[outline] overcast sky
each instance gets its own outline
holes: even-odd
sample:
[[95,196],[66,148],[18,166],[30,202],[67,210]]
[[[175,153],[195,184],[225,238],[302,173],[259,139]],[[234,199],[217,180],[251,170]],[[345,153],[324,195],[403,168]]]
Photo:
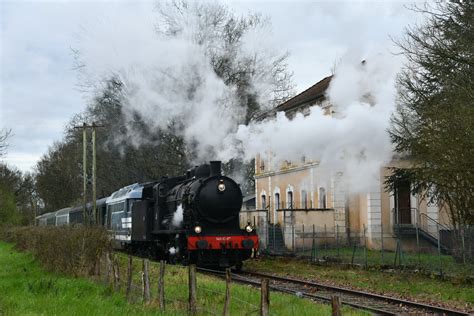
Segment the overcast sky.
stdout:
[[[39,159],[55,141],[61,140],[65,125],[73,114],[81,112],[87,103],[89,96],[79,92],[71,47],[75,46],[78,31],[87,21],[103,19],[104,14],[121,16],[123,23],[133,23],[143,11],[152,10],[152,2],[100,1],[10,1],[0,0],[0,22],[1,26],[0,47],[0,128],[11,128],[13,132],[6,162],[24,171],[30,171]],[[389,37],[400,38],[405,27],[416,22],[418,17],[406,8],[407,2],[397,1],[376,1],[372,2],[354,1],[248,1],[231,1],[230,6],[236,13],[259,12],[269,17],[273,26],[273,37],[279,48],[290,51],[289,68],[293,71],[298,93],[330,74],[334,61],[353,50],[371,51],[378,50],[396,51]]]

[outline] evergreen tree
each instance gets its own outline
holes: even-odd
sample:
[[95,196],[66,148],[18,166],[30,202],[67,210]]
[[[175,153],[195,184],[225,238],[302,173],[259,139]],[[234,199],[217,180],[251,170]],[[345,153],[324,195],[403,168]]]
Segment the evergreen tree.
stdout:
[[415,9],[427,17],[425,24],[407,29],[405,38],[398,43],[408,61],[406,67],[399,78],[400,90],[400,105],[393,119],[393,126],[390,132],[393,141],[399,154],[413,162],[413,167],[406,169],[395,169],[394,175],[388,179],[387,184],[393,188],[400,179],[409,179],[416,193],[429,194],[428,198],[438,203],[449,207],[451,219],[455,224],[474,224],[474,47],[474,3],[470,1],[455,1],[453,2],[440,2],[435,5]]

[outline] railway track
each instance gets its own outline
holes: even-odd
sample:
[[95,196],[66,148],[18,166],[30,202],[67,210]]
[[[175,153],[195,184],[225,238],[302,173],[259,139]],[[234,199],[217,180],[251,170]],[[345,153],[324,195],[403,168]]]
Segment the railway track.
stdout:
[[[232,279],[237,282],[248,284],[256,286],[260,286],[262,278],[270,279],[270,287],[272,290],[291,294],[317,301],[326,302],[331,301],[332,296],[339,296],[342,304],[348,306],[370,312],[379,315],[395,315],[406,314],[429,315],[469,315],[469,313],[437,306],[386,296],[350,289],[297,279],[278,276],[267,274],[246,271],[236,274],[232,273]],[[199,272],[220,276],[224,275],[223,271],[198,268]]]

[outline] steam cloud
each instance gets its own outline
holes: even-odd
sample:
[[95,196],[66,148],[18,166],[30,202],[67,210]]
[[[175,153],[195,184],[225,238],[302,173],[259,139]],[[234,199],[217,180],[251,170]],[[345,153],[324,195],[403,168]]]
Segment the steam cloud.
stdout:
[[181,226],[183,219],[183,209],[181,204],[179,204],[176,210],[173,215],[172,221],[172,225],[177,228]]
[[[165,128],[177,121],[181,122],[177,130],[184,138],[187,143],[196,146],[199,161],[219,159],[226,161],[237,156],[249,160],[259,153],[271,153],[270,161],[275,167],[283,160],[299,161],[303,157],[320,162],[320,177],[324,177],[324,171],[329,176],[335,171],[341,171],[345,173],[351,187],[362,188],[373,180],[373,175],[391,158],[392,150],[386,130],[389,126],[389,119],[395,105],[395,74],[399,67],[393,56],[386,54],[367,54],[353,53],[343,58],[331,83],[328,94],[335,111],[333,116],[325,115],[322,109],[314,107],[308,116],[298,114],[291,121],[281,112],[275,118],[260,122],[254,122],[247,126],[241,125],[246,111],[238,102],[235,87],[226,85],[214,72],[205,48],[194,41],[197,27],[203,27],[191,16],[184,16],[178,34],[172,37],[156,30],[155,18],[150,10],[144,10],[139,18],[134,18],[135,23],[123,23],[119,21],[105,20],[91,32],[81,33],[79,42],[80,60],[85,66],[82,73],[87,80],[95,85],[105,78],[118,77],[124,84],[124,114],[132,122],[136,114],[152,129]],[[262,73],[252,78],[253,88],[265,106],[270,98],[271,77]],[[261,45],[263,36],[257,32],[254,37],[243,38],[243,49],[268,48],[269,44]],[[137,145],[142,140],[136,136]],[[361,64],[362,59],[368,60],[365,64]]]
[[[253,123],[247,126],[241,125],[236,133],[227,137],[227,151],[221,153],[224,160],[243,152],[247,160],[259,153],[276,168],[285,160],[299,162],[303,156],[314,161],[319,161],[319,180],[325,182],[336,172],[343,172],[348,186],[354,191],[367,189],[374,184],[374,177],[379,171],[380,167],[389,162],[392,156],[392,148],[387,130],[389,126],[391,114],[395,107],[395,78],[399,65],[392,55],[384,54],[370,54],[367,57],[357,53],[343,57],[329,88],[328,97],[333,107],[333,116],[326,115],[321,107],[313,107],[309,115],[297,114],[291,121],[281,111],[274,119]],[[367,62],[360,62],[366,57]]]
[[[212,30],[212,25],[206,25],[190,8],[188,13],[176,12],[173,5],[165,5],[160,9],[165,11],[165,17],[172,17],[174,23],[168,24],[158,20],[152,8],[144,9],[140,17],[120,17],[120,20],[127,19],[134,23],[124,23],[111,18],[105,19],[98,25],[92,22],[78,34],[77,56],[80,64],[80,81],[100,91],[105,79],[116,78],[123,83],[123,113],[128,122],[132,122],[138,117],[153,130],[174,127],[174,131],[183,137],[187,144],[195,147],[197,158],[196,163],[215,159],[216,152],[223,150],[223,139],[229,134],[235,132],[239,124],[245,120],[246,108],[240,103],[235,86],[224,83],[216,74],[211,64],[210,51],[228,51],[233,62],[240,63],[249,56],[258,56],[258,63],[264,65],[266,59],[270,60],[276,50],[267,49],[265,30],[268,26],[264,23],[242,38],[243,45],[231,47]],[[250,77],[250,91],[256,91],[260,101],[264,106],[270,103],[273,75],[263,70]],[[136,146],[147,141],[140,135],[135,135],[133,129],[128,129],[129,135]],[[219,4],[206,3],[206,10],[219,10]]]

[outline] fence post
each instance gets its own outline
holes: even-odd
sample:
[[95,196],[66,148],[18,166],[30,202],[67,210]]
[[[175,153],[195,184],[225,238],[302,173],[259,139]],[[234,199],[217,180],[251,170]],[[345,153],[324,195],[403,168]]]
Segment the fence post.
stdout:
[[223,315],[225,316],[229,316],[230,314],[230,289],[231,277],[231,273],[230,268],[227,268],[226,271],[226,287],[225,298],[224,311]]
[[276,247],[276,225],[274,222],[273,229],[273,250],[275,253]]
[[269,305],[270,301],[269,296],[269,280],[267,279],[262,279],[261,288],[261,295],[260,314],[262,316],[268,316],[269,314]]
[[332,316],[342,316],[341,309],[340,299],[339,296],[332,296],[331,299],[332,312]]
[[105,253],[106,265],[106,283],[109,284],[110,284],[110,277],[112,273],[112,263],[110,257],[110,253],[108,252]]
[[148,259],[144,259],[142,260],[143,264],[142,280],[143,290],[143,298],[145,302],[149,302],[150,298],[150,293],[149,274],[149,263]]
[[381,225],[381,253],[382,265],[384,265],[384,241],[383,226],[383,222]]
[[327,250],[327,227],[325,223],[324,228],[324,238],[325,250]]
[[295,231],[294,224],[292,224],[292,248],[294,254],[295,252]]
[[197,292],[196,271],[196,267],[194,264],[190,264],[188,268],[188,277],[189,295],[188,302],[189,314],[192,315],[196,315],[197,313]]
[[399,239],[397,239],[396,246],[396,250],[394,258],[394,266],[396,266],[397,258],[398,256],[399,263],[399,267],[401,266],[400,251],[400,243]]
[[99,255],[96,256],[95,265],[95,274],[98,278],[100,281],[101,269],[101,256]]
[[438,238],[437,243],[438,250],[439,262],[440,275],[442,276],[443,275],[442,264],[441,252],[440,241],[440,232],[439,223],[437,223]]
[[418,261],[418,265],[421,266],[420,248],[419,239],[419,232],[418,215],[417,218],[415,225],[416,233],[417,252]]
[[465,251],[466,253],[465,246],[465,239],[464,234],[465,236],[465,231],[464,226],[461,230],[461,236],[462,246],[462,250],[461,250],[462,252],[463,264],[466,264],[466,256]]
[[132,281],[132,273],[133,269],[132,268],[133,264],[132,260],[133,260],[131,255],[129,255],[128,265],[127,274],[127,283],[126,294],[127,298],[129,298],[131,293]]
[[117,291],[120,289],[120,276],[119,265],[118,258],[116,257],[114,257],[113,267],[114,275],[114,281],[115,287]]
[[365,267],[367,270],[368,264],[367,253],[367,249],[366,232],[366,228],[364,223],[363,227],[363,231],[364,247],[364,253]]
[[159,277],[158,284],[158,296],[160,312],[165,310],[165,296],[164,281],[165,267],[166,265],[164,260],[161,260],[160,263]]
[[351,263],[352,267],[354,265],[354,261],[355,257],[357,244],[354,242],[352,254]]
[[305,253],[305,233],[304,224],[302,224],[302,235],[303,233],[302,242],[303,244],[302,245],[303,257]]

